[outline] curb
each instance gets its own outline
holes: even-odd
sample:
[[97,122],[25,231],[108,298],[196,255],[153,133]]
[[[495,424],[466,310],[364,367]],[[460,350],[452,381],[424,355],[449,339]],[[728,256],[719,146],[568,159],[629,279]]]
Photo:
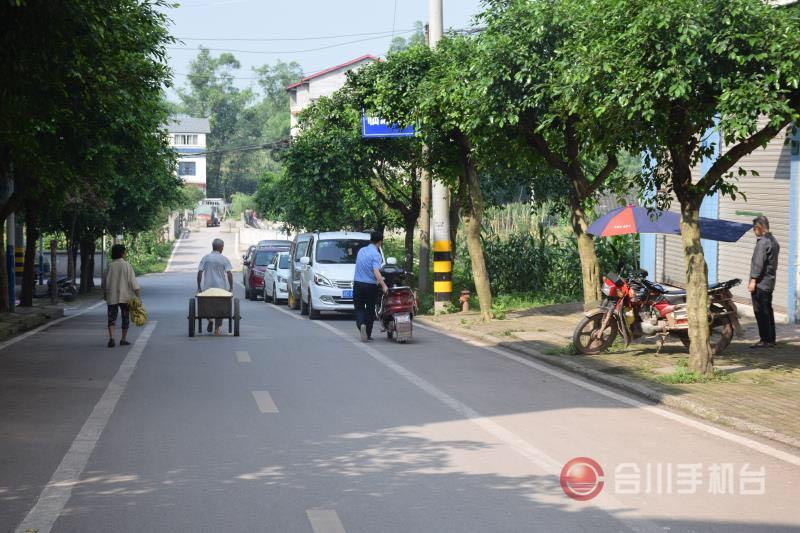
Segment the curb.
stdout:
[[739,418],[723,415],[714,409],[703,406],[693,401],[659,391],[643,383],[639,383],[608,375],[562,357],[546,355],[535,349],[519,344],[526,341],[508,342],[488,334],[477,334],[459,328],[446,326],[433,322],[422,317],[415,317],[415,319],[428,327],[484,341],[538,361],[575,373],[591,380],[635,395],[657,403],[678,409],[703,419],[741,431],[750,433],[800,449],[800,439],[779,432],[767,427]]

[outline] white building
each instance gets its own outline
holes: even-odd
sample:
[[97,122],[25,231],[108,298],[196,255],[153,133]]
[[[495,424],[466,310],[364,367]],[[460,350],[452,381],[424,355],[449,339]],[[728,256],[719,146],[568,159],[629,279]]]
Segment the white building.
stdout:
[[358,68],[363,65],[380,60],[376,57],[371,55],[364,55],[345,63],[314,73],[291,85],[286,88],[290,98],[291,130],[293,136],[297,134],[298,114],[321,97],[330,95],[345,85],[347,72]]
[[206,158],[205,154],[207,143],[206,135],[210,133],[209,118],[197,118],[179,114],[171,117],[168,123],[167,128],[171,138],[171,143],[178,155],[178,164],[177,173],[186,183],[196,186],[205,192],[207,187],[206,178]]

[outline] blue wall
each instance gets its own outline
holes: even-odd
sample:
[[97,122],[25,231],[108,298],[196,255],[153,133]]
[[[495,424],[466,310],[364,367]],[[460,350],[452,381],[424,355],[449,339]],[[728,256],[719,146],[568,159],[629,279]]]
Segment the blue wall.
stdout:
[[[641,234],[640,239],[640,264],[642,268],[648,271],[650,280],[655,282],[656,258],[656,236],[652,234]],[[710,284],[718,281],[718,242],[702,239],[701,242],[708,267],[708,278]],[[709,129],[702,145],[707,146],[713,145],[714,149],[712,157],[704,158],[701,164],[701,172],[704,176],[719,156],[720,136],[717,129]],[[712,196],[706,197],[701,205],[700,216],[715,219],[719,219],[719,194]]]
[[798,220],[800,205],[800,154],[800,132],[793,137],[791,148],[791,165],[790,169],[791,188],[790,211],[790,237],[788,255],[789,262],[788,277],[788,291],[787,314],[790,322],[797,322],[798,316],[797,307],[798,303],[797,296],[798,290],[797,283],[798,243],[799,235]]
[[[708,279],[709,283],[714,283],[718,281],[718,242],[702,239],[701,242],[704,252],[705,258],[708,268]],[[704,158],[701,164],[701,174],[704,176],[714,163],[719,155],[720,141],[719,131],[716,128],[707,132],[706,138],[702,144],[707,147],[713,145],[713,155],[708,158]],[[719,196],[717,192],[714,196],[706,197],[703,202],[700,209],[700,216],[706,218],[719,219]]]

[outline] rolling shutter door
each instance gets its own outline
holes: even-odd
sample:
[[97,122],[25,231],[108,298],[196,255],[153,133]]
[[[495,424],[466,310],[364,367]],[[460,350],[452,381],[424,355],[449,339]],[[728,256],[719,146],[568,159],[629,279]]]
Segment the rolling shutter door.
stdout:
[[685,272],[685,262],[681,236],[677,235],[659,235],[657,239],[657,252],[658,256],[657,265],[659,269],[658,275],[656,278],[658,282],[675,286],[684,287],[686,279]]
[[[790,169],[791,155],[790,146],[785,143],[785,134],[781,133],[763,149],[758,149],[740,161],[733,171],[741,167],[748,171],[748,175],[739,179],[738,185],[739,191],[745,194],[746,199],[740,198],[735,202],[728,198],[720,198],[720,218],[738,222],[751,223],[755,213],[762,213],[769,218],[771,231],[781,247],[776,287],[773,298],[773,304],[776,311],[785,313],[787,309],[788,295],[788,247],[790,238]],[[740,241],[733,243],[719,243],[718,262],[718,275],[720,282],[732,278],[741,278],[744,283],[734,289],[735,299],[750,303],[750,295],[747,288],[752,253],[756,240],[753,232],[748,232]],[[758,172],[760,176],[753,176],[749,174],[752,169]]]

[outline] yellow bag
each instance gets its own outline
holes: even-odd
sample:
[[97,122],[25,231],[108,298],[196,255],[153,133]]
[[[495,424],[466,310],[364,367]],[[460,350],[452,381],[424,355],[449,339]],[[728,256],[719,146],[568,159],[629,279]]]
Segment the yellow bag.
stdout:
[[129,303],[130,317],[132,322],[137,326],[141,327],[147,322],[148,318],[148,314],[139,298],[133,298]]

